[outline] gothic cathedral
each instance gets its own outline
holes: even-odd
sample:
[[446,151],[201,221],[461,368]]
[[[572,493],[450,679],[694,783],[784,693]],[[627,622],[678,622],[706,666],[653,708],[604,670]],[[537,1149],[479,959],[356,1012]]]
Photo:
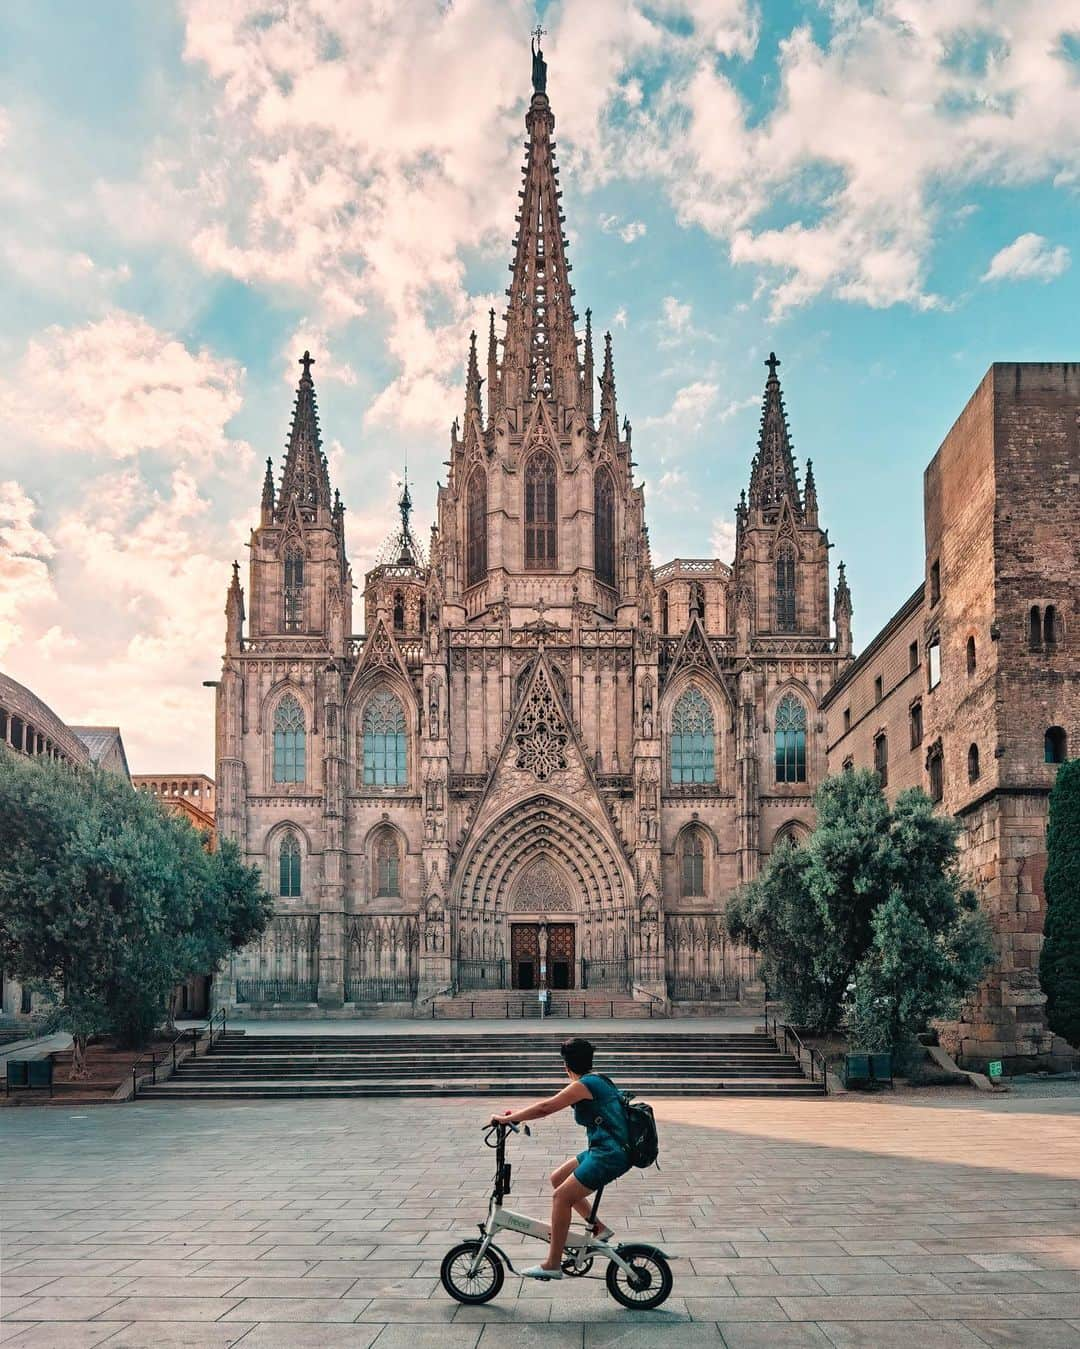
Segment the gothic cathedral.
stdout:
[[851,658],[851,603],[841,564],[831,623],[827,548],[810,465],[799,484],[774,356],[769,359],[758,445],[737,517],[735,562],[687,558],[653,565],[640,486],[633,484],[630,423],[619,421],[610,334],[596,380],[590,314],[577,337],[543,57],[537,50],[509,300],[500,340],[492,310],[484,381],[473,336],[469,350],[463,420],[452,428],[449,470],[426,555],[412,532],[406,487],[401,525],[363,587],[363,635],[355,636],[342,502],[331,486],[321,444],[310,358],[305,353],[282,476],[276,488],[268,460],[259,524],[252,532],[248,615],[236,563],[227,599],[226,649],[217,698],[218,829],[263,871],[278,912],[260,943],[237,956],[215,983],[215,1002],[259,1015],[273,1008],[419,1012],[455,995],[532,997],[538,987],[650,1000],[655,1008],[751,1000],[760,993],[752,958],[725,938],[724,902],[783,838],[798,839],[812,823],[811,794],[826,773],[822,699]]

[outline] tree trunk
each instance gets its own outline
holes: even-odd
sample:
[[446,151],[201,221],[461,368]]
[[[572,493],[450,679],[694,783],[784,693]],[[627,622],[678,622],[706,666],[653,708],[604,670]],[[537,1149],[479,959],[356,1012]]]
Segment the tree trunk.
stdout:
[[75,1034],[73,1037],[72,1056],[69,1075],[69,1080],[83,1080],[89,1077],[89,1070],[86,1063],[87,1036],[83,1034]]

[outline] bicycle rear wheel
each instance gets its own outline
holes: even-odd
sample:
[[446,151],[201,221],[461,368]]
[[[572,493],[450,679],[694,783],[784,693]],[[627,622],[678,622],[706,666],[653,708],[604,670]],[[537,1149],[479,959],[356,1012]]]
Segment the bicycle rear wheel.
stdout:
[[669,1263],[660,1252],[651,1247],[642,1245],[619,1246],[619,1254],[629,1264],[634,1276],[632,1281],[621,1267],[613,1261],[609,1263],[606,1274],[607,1288],[612,1297],[624,1307],[641,1310],[654,1309],[663,1303],[672,1292],[673,1276]]
[[440,1271],[441,1282],[448,1293],[459,1302],[470,1305],[484,1304],[497,1296],[504,1283],[505,1273],[502,1261],[489,1249],[483,1256],[473,1272],[472,1267],[481,1244],[477,1239],[462,1243],[452,1248],[443,1259]]

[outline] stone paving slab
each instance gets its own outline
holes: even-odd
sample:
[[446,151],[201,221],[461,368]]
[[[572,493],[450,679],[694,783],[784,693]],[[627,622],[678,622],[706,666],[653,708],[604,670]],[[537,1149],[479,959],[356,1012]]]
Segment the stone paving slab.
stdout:
[[[483,1213],[494,1155],[482,1147],[479,1127],[494,1102],[314,1101],[264,1104],[152,1103],[74,1111],[6,1112],[0,1124],[0,1345],[24,1349],[172,1349],[306,1349],[516,1349],[772,1349],[863,1349],[1080,1345],[1080,1099],[953,1096],[877,1099],[657,1101],[663,1170],[630,1175],[605,1195],[604,1215],[619,1233],[662,1242],[676,1258],[674,1295],[653,1314],[622,1309],[598,1278],[528,1286],[509,1274],[497,1301],[463,1308],[444,1295],[438,1262],[455,1238],[471,1235]],[[549,1169],[581,1145],[570,1119],[539,1124],[533,1140],[513,1140],[513,1208],[543,1215]],[[504,1243],[512,1258],[538,1259],[540,1248],[510,1234]]]

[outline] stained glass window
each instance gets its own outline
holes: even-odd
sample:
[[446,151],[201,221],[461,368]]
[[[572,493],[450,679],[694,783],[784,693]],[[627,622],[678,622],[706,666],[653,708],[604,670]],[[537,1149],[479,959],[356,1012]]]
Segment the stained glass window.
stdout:
[[285,557],[284,566],[284,611],[285,631],[290,632],[301,631],[303,622],[303,583],[304,561],[303,556],[298,550],[290,548]]
[[376,897],[400,896],[400,856],[396,837],[390,830],[384,829],[378,835],[375,847]]
[[486,476],[482,469],[476,468],[469,481],[466,511],[466,585],[471,586],[483,580],[487,571],[487,521]]
[[777,631],[795,631],[796,624],[795,553],[789,543],[781,547],[776,560],[776,585]]
[[614,487],[610,473],[604,468],[596,476],[594,484],[594,563],[597,579],[602,583],[613,587],[615,583],[615,500]]
[[290,832],[283,837],[279,852],[279,893],[281,897],[301,897],[301,854],[299,842],[295,835]]
[[306,737],[303,713],[298,701],[290,694],[283,698],[277,708],[274,719],[273,762],[273,780],[277,783],[300,783],[306,779]]
[[775,775],[777,783],[800,783],[806,781],[806,743],[807,721],[805,707],[795,696],[788,694],[780,702],[776,709],[774,733],[775,749]]
[[556,468],[551,456],[540,450],[529,458],[525,476],[525,567],[532,569],[550,569],[556,565]]
[[387,690],[379,690],[371,697],[364,710],[362,726],[363,750],[363,783],[367,786],[404,786],[407,781],[407,730],[404,710],[398,698]]
[[671,785],[715,782],[715,729],[712,711],[707,700],[698,688],[690,687],[679,699],[674,708],[671,727]]
[[691,830],[683,837],[682,858],[681,894],[686,897],[704,896],[704,863],[705,851],[703,838],[697,830]]

